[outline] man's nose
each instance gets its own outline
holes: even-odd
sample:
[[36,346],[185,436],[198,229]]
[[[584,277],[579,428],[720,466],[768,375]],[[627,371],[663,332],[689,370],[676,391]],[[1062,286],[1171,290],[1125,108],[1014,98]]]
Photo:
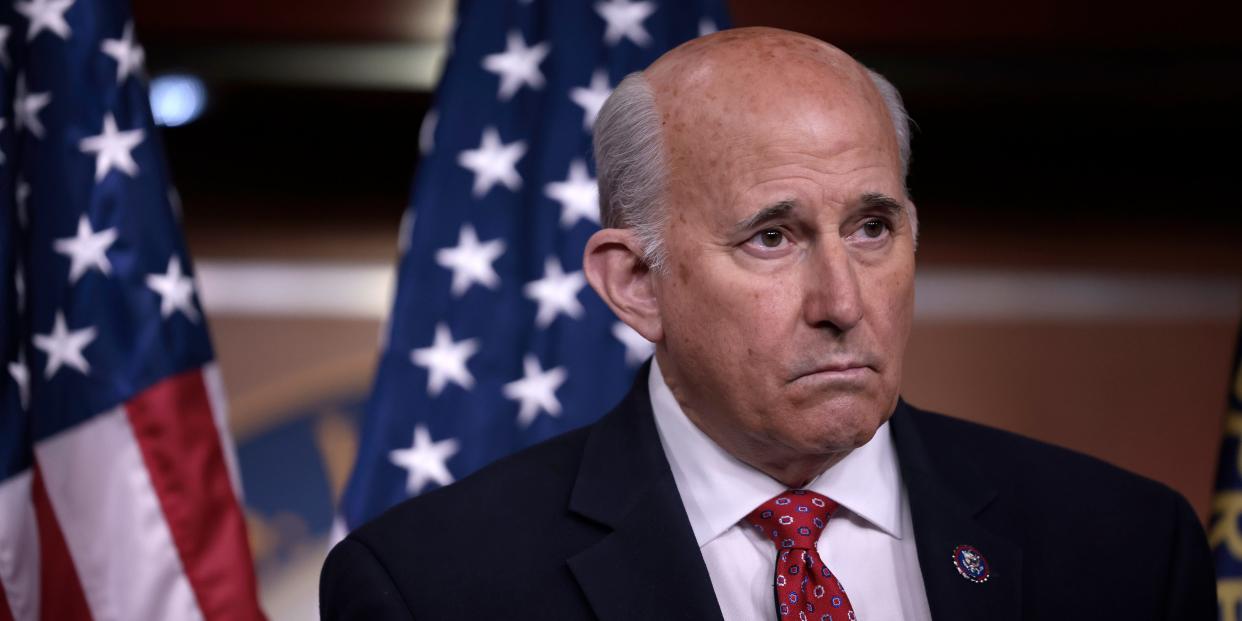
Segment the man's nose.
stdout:
[[823,243],[817,244],[812,254],[808,256],[804,280],[803,302],[805,319],[811,326],[828,328],[839,333],[847,332],[861,321],[863,313],[859,284],[854,265],[844,241],[836,238]]

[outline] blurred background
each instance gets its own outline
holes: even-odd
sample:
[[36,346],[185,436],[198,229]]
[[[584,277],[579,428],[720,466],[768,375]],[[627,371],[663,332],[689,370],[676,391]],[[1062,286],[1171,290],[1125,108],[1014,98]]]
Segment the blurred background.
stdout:
[[[1242,218],[1236,186],[1242,128],[1242,10],[1237,2],[1136,4],[1119,0],[978,2],[733,0],[728,3],[736,26],[765,25],[801,31],[832,42],[890,78],[902,92],[915,125],[910,185],[921,219],[916,322],[907,358],[904,397],[920,406],[987,423],[1089,453],[1179,489],[1207,519],[1232,354],[1242,310]],[[444,61],[455,8],[451,0],[368,0],[343,4],[326,0],[223,0],[195,4],[133,0],[137,32],[146,49],[154,106],[181,201],[184,223],[225,381],[246,493],[247,518],[266,609],[274,619],[315,617],[317,574],[328,544],[335,506],[355,458],[361,408],[371,387],[382,327],[390,307],[401,220],[419,157],[420,128]]]

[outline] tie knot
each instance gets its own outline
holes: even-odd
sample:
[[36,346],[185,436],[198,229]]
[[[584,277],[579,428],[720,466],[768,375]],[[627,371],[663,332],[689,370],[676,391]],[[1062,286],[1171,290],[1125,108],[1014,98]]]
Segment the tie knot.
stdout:
[[778,549],[792,549],[796,548],[813,550],[816,542],[826,525],[829,518],[839,505],[824,496],[808,490],[789,490],[765,502],[749,514],[746,519],[763,535],[773,540]]

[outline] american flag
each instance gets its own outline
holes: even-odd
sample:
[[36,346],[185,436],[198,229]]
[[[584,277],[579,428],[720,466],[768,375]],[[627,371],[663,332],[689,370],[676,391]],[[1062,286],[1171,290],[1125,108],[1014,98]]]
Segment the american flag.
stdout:
[[643,68],[680,42],[726,27],[727,13],[721,0],[599,0],[469,1],[460,2],[451,54],[420,140],[424,152],[403,226],[397,294],[373,392],[364,419],[358,459],[341,506],[346,528],[354,528],[407,497],[450,483],[507,454],[596,419],[623,397],[637,367],[649,356],[653,346],[616,319],[586,283],[580,264],[586,241],[599,227],[598,197],[591,158],[591,128],[603,100],[626,74]]
[[190,260],[181,237],[170,182],[149,107],[143,59],[128,6],[117,0],[15,0],[0,9],[0,280],[0,461],[0,619],[261,619],[238,493],[240,488],[226,425],[224,397],[202,311],[196,299]]
[[1217,580],[1218,602],[1218,618],[1222,621],[1237,621],[1242,618],[1242,329],[1237,338],[1226,404],[1226,410],[1209,531],[1209,540],[1214,557]]

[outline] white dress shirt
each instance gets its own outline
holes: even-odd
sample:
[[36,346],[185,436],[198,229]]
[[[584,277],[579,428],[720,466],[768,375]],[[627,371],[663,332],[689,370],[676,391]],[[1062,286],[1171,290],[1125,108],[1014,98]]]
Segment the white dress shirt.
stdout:
[[[744,518],[759,505],[787,489],[785,485],[727,453],[686,417],[653,361],[648,382],[658,432],[725,620],[752,621],[777,618],[773,588],[776,554],[774,544],[747,526]],[[840,505],[816,544],[820,555],[845,588],[859,621],[930,621],[931,617],[919,565],[908,503],[889,429],[885,422],[869,443],[856,449],[805,487],[828,497]]]

